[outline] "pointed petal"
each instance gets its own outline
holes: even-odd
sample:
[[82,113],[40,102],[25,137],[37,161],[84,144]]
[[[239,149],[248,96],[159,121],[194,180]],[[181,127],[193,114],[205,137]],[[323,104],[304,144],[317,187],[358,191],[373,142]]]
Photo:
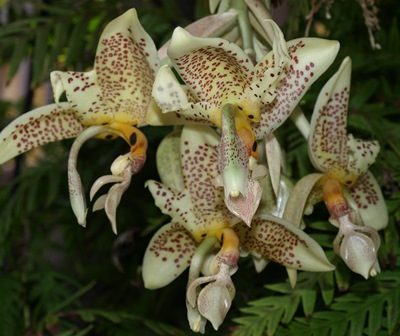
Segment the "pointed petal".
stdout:
[[365,225],[376,230],[380,230],[386,227],[388,223],[388,211],[380,188],[375,178],[370,171],[359,178],[356,184],[349,190],[351,198],[350,200],[350,204],[355,203],[357,209]]
[[172,217],[172,221],[178,223],[191,232],[192,232],[198,227],[205,224],[202,219],[194,214],[195,209],[194,208],[191,199],[186,190],[180,192],[165,186],[158,182],[151,180],[146,182],[145,186],[148,187],[155,201],[156,206],[165,214]]
[[103,210],[105,208],[105,204],[107,196],[107,194],[102,194],[104,195],[99,196],[94,203],[92,207],[92,211],[95,212],[101,210]]
[[286,268],[286,270],[289,280],[290,286],[293,288],[295,288],[297,281],[297,271],[296,269]]
[[243,95],[246,87],[250,85],[251,73],[253,69],[252,63],[246,54],[236,45],[219,38],[200,38],[194,37],[184,30],[178,27],[174,31],[168,53],[176,70],[190,89],[198,99],[198,101],[208,102],[210,106],[215,106],[216,110],[211,112],[214,124],[220,125],[220,111],[217,109],[225,103],[234,103],[243,104]]
[[276,197],[279,193],[279,188],[281,171],[282,155],[281,149],[279,143],[274,135],[272,133],[267,136],[265,146],[267,160],[271,182]]
[[247,190],[245,194],[237,197],[227,196],[225,198],[225,203],[230,212],[245,222],[250,227],[253,217],[257,210],[261,199],[262,193],[262,189],[260,184],[257,180],[249,179],[247,185]]
[[255,269],[257,273],[261,273],[266,267],[269,264],[270,260],[266,259],[267,258],[253,256],[253,258],[252,258]]
[[115,234],[117,234],[116,213],[119,204],[122,196],[129,186],[131,181],[131,174],[132,173],[128,172],[124,175],[124,179],[121,183],[115,184],[111,187],[107,194],[107,197],[105,203],[105,211],[108,218],[111,224],[112,229]]
[[23,114],[12,122],[0,132],[0,164],[1,164],[35,147],[48,143],[77,136],[84,129],[77,118],[74,110],[68,108],[68,104],[62,104],[58,105],[54,104],[44,106]]
[[347,170],[351,175],[355,176],[359,176],[367,172],[370,165],[374,163],[377,156],[380,150],[380,147],[378,141],[368,141],[355,138],[350,133],[347,139],[348,159],[347,166]]
[[[184,29],[194,36],[201,37],[216,37],[220,36],[230,28],[236,22],[237,12],[232,11],[222,13],[210,15],[199,19],[185,27]],[[162,60],[167,57],[167,49],[170,45],[170,41],[167,41],[158,51],[158,55],[161,61]]]
[[171,222],[161,227],[153,236],[147,248],[144,256],[142,273],[145,287],[149,289],[156,289],[167,285],[180,275],[189,265],[196,248],[196,243],[190,234],[182,226],[175,222]]
[[218,174],[218,169],[217,165],[218,159],[218,152],[217,148],[218,142],[218,137],[214,130],[208,127],[200,126],[185,126],[182,132],[181,141],[182,168],[185,186],[190,193],[190,197],[193,203],[195,213],[206,220],[207,216],[211,216],[215,222],[216,216],[225,222],[227,218],[232,217],[225,207],[223,197],[223,189],[215,187],[215,178]]
[[298,181],[291,192],[284,211],[283,218],[288,221],[299,227],[300,226],[307,203],[309,196],[312,192],[318,182],[323,176],[323,174],[316,173],[310,174],[304,177]]
[[[288,117],[308,89],[320,76],[329,66],[333,61],[339,49],[339,42],[315,38],[301,38],[287,42],[288,51],[291,61],[285,68],[280,81],[277,87],[277,94],[274,101],[270,104],[265,104],[262,110],[260,123],[255,125],[254,128],[258,139],[262,139],[266,135],[278,128]],[[268,67],[274,67],[275,63],[272,51],[267,56],[264,62],[268,62]]]
[[259,253],[266,258],[279,263],[287,267],[301,270],[322,272],[320,271],[330,271],[335,268],[328,260],[319,244],[301,230],[290,223],[282,219],[276,218],[272,216],[263,216],[263,218],[259,217],[254,218],[252,225],[252,235],[249,235],[247,241],[243,242],[249,250],[253,250]]
[[113,183],[123,182],[123,177],[119,176],[111,175],[106,175],[98,178],[93,184],[90,190],[90,200],[92,201],[95,195],[100,188],[106,184]]
[[180,131],[174,131],[166,136],[161,142],[157,150],[156,157],[157,169],[161,180],[164,185],[181,192],[184,188],[183,177],[180,160]]
[[86,216],[87,212],[86,203],[84,192],[81,180],[79,174],[77,170],[77,160],[80,149],[84,142],[91,138],[95,137],[97,135],[105,132],[110,129],[104,126],[93,126],[82,131],[80,135],[76,138],[72,146],[69,154],[68,165],[68,182],[70,201],[72,209],[76,217],[79,224],[86,227]]
[[350,90],[351,70],[351,61],[348,56],[343,61],[339,69],[323,87],[317,99],[311,121],[311,131],[309,137],[309,150],[310,158],[316,168],[324,172],[334,167],[338,168],[346,168],[347,162],[347,115]]

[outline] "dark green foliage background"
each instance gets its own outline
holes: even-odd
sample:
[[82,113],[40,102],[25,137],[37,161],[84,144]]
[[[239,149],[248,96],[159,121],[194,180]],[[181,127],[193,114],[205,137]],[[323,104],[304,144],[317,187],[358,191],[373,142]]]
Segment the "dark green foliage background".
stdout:
[[[66,172],[67,157],[71,140],[44,146],[47,156],[35,168],[24,168],[24,158],[19,158],[14,180],[0,188],[0,335],[60,335],[65,336],[100,335],[113,336],[136,335],[189,335],[184,300],[186,281],[185,274],[166,288],[154,291],[144,289],[141,277],[141,262],[148,241],[159,226],[168,221],[154,205],[143,183],[149,178],[158,178],[155,166],[155,150],[162,137],[170,131],[168,127],[148,128],[143,129],[149,140],[150,148],[145,169],[135,177],[118,210],[118,238],[113,234],[103,212],[89,214],[87,229],[78,226],[69,205]],[[399,122],[400,92],[400,46],[399,7],[396,0],[380,1],[379,6],[382,29],[376,34],[383,50],[372,52],[360,8],[356,1],[336,0],[332,7],[332,20],[327,20],[321,12],[315,19],[325,24],[329,31],[329,38],[341,41],[341,51],[335,63],[302,100],[301,106],[309,118],[320,88],[347,54],[353,58],[353,71],[349,127],[354,134],[365,139],[378,139],[382,147],[380,155],[372,170],[382,186],[390,213],[390,225],[381,235],[380,263],[383,270],[378,277],[365,281],[359,276],[350,273],[333,253],[331,245],[336,230],[326,222],[327,214],[323,206],[318,206],[313,216],[306,218],[309,233],[320,242],[338,269],[333,273],[319,274],[301,273],[297,289],[291,290],[287,284],[284,269],[277,265],[269,265],[262,274],[256,274],[249,259],[242,260],[238,272],[233,277],[238,292],[229,314],[219,334],[251,335],[400,335],[400,285],[399,249],[400,191],[400,126]],[[22,59],[29,57],[32,61],[30,90],[48,78],[50,70],[83,70],[91,65],[99,36],[106,23],[130,7],[136,7],[143,25],[159,46],[167,39],[176,25],[184,25],[207,13],[207,1],[164,0],[154,1],[70,1],[24,1],[9,1],[9,23],[0,26],[0,64],[10,63],[9,78],[14,75]],[[104,142],[93,140],[83,147],[79,161],[79,171],[87,189],[98,176],[106,174],[113,159],[125,150],[123,142]],[[286,151],[289,172],[294,179],[313,171],[302,136],[289,120],[277,133]],[[301,36],[306,24],[304,18],[309,10],[308,0],[291,1],[290,17],[285,27],[289,38]],[[4,113],[10,102],[0,102],[0,127],[9,122]],[[31,103],[29,95],[17,105],[22,114]],[[33,12],[28,15],[23,9],[27,3],[32,4]],[[117,257],[124,272],[119,271],[113,261]],[[58,69],[61,54],[66,69]],[[207,335],[214,334],[208,326]]]

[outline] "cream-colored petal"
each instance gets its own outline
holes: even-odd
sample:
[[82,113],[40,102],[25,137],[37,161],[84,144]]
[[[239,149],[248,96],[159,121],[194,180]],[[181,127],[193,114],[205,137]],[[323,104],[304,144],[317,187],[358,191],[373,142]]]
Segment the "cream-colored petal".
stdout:
[[145,186],[148,187],[155,201],[156,206],[165,214],[172,217],[172,221],[178,223],[183,227],[192,232],[199,226],[204,226],[203,218],[195,215],[195,209],[187,190],[179,191],[167,187],[158,182],[151,180],[146,182]]
[[266,137],[265,144],[265,149],[268,166],[271,182],[276,197],[279,193],[280,178],[282,165],[282,153],[280,145],[275,136],[271,133]]
[[355,204],[356,209],[360,215],[364,224],[365,225],[376,230],[380,230],[386,227],[388,223],[388,211],[380,187],[372,173],[368,171],[368,172],[360,177],[354,186],[349,189],[349,194],[345,195],[350,205]]
[[316,168],[323,172],[333,168],[346,168],[347,164],[347,115],[350,90],[351,72],[351,59],[347,56],[343,61],[339,69],[324,86],[320,92],[315,106],[311,121],[311,130],[308,141],[310,158]]
[[166,136],[161,142],[157,149],[156,158],[157,169],[161,180],[164,185],[179,191],[183,191],[184,187],[183,177],[180,160],[180,135],[181,131],[174,131]]
[[118,183],[123,181],[125,179],[121,176],[109,175],[105,175],[100,177],[92,184],[92,186],[90,190],[90,200],[92,201],[94,197],[98,190],[106,184],[113,183]]
[[224,204],[223,189],[215,187],[215,178],[218,174],[218,153],[217,146],[220,139],[213,129],[203,126],[185,126],[182,132],[181,141],[181,161],[185,187],[187,188],[194,206],[194,210],[199,218],[209,219],[211,222],[219,220],[225,221],[233,216],[230,215]]
[[[258,139],[262,139],[268,134],[280,126],[288,117],[308,89],[325,71],[333,61],[339,49],[339,42],[316,38],[301,38],[287,42],[287,47],[290,58],[290,62],[285,66],[279,82],[277,85],[277,93],[273,102],[264,105],[261,111],[261,118],[260,123],[253,126]],[[265,58],[262,65],[257,66],[261,68],[266,67],[276,67],[277,65],[274,59],[274,54],[272,50]]]
[[[206,102],[211,106],[219,107],[226,103],[241,103],[242,97],[246,87],[250,85],[250,78],[253,67],[251,61],[245,53],[236,45],[225,40],[217,38],[200,38],[194,37],[181,28],[176,28],[173,34],[168,53],[176,70],[190,89],[196,96],[198,100]],[[214,123],[218,125],[220,116],[216,113]]]
[[23,114],[17,118],[1,131],[0,136],[0,164],[1,164],[35,147],[48,143],[77,136],[84,129],[78,119],[75,110],[69,108],[68,104],[63,103],[58,105],[54,104],[47,105],[33,110]]
[[79,174],[77,170],[77,162],[78,156],[80,149],[84,142],[102,133],[109,131],[109,128],[105,126],[91,126],[80,133],[80,134],[75,140],[72,146],[69,154],[68,165],[68,182],[70,201],[72,209],[76,217],[79,224],[85,227],[86,225],[86,213],[87,215],[86,201],[82,184]]
[[283,216],[284,219],[290,222],[299,227],[301,223],[305,209],[306,209],[307,201],[309,197],[316,185],[320,180],[324,174],[314,173],[305,176],[297,182],[291,192],[287,202]]
[[367,172],[370,165],[374,163],[377,156],[380,150],[380,147],[378,141],[370,141],[358,139],[353,137],[350,133],[347,138],[347,152],[348,156],[347,169],[348,173],[352,176],[359,176]]
[[266,258],[279,263],[286,267],[301,270],[321,272],[334,270],[334,266],[329,262],[319,244],[298,228],[292,224],[282,219],[271,216],[264,216],[262,217],[254,217],[252,225],[252,234],[247,236],[247,240],[241,243],[246,245],[249,250],[255,251]]
[[143,28],[140,23],[135,9],[130,9],[107,25],[104,30],[100,38],[96,53],[95,70],[97,74],[97,82],[101,90],[103,99],[113,112],[114,116],[117,121],[125,120],[142,127],[145,123],[145,116],[150,103],[152,86],[154,81],[155,72],[158,68],[159,64],[156,48],[151,38]]
[[175,222],[171,222],[161,227],[153,236],[147,248],[144,256],[142,273],[145,287],[149,289],[156,289],[167,285],[179,276],[189,265],[196,248],[196,243],[189,233],[179,224]]
[[182,109],[186,109],[189,107],[189,103],[188,98],[185,91],[181,85],[168,65],[161,66],[156,75],[152,91],[152,95],[155,100],[160,108],[164,112],[178,111]]
[[105,101],[102,95],[101,89],[98,84],[97,76],[96,72],[93,70],[88,72],[56,71],[51,72],[50,77],[56,103],[58,103],[61,96],[65,92],[67,100],[72,108],[77,111],[77,115],[82,124],[86,126],[100,125],[111,122],[113,119],[113,112]]

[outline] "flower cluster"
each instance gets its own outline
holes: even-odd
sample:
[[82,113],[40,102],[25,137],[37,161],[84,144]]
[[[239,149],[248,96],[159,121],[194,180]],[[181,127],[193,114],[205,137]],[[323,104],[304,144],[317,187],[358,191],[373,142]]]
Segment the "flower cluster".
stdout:
[[[235,287],[231,278],[238,269],[239,257],[251,255],[258,273],[272,260],[286,267],[291,285],[296,285],[296,270],[322,272],[334,270],[319,244],[302,230],[303,216],[311,212],[315,203],[324,200],[330,215],[329,221],[339,229],[333,247],[351,270],[367,278],[380,272],[377,256],[380,240],[377,231],[385,227],[388,221],[387,210],[378,184],[368,168],[374,162],[379,150],[378,142],[360,140],[347,133],[346,124],[350,86],[351,61],[346,57],[339,69],[320,91],[310,123],[297,111],[296,124],[307,138],[310,160],[318,172],[304,177],[295,183],[281,172],[284,153],[273,133],[288,119],[309,87],[324,73],[334,60],[339,48],[339,42],[317,38],[300,38],[286,42],[281,31],[260,1],[210,1],[211,9],[216,13],[193,23],[186,28],[176,28],[170,41],[158,50],[150,37],[141,26],[135,10],[131,9],[107,25],[100,38],[93,69],[87,72],[53,71],[50,77],[56,103],[44,106],[24,114],[0,132],[0,164],[44,143],[75,137],[68,160],[68,177],[71,205],[79,224],[85,226],[87,213],[84,190],[76,167],[79,150],[84,142],[93,137],[104,139],[123,138],[130,147],[129,152],[116,158],[111,166],[111,175],[102,176],[95,181],[90,191],[91,200],[104,184],[114,183],[107,193],[97,198],[92,211],[104,209],[115,233],[118,205],[132,178],[146,163],[147,139],[137,127],[171,125],[177,126],[159,145],[156,159],[161,182],[152,180],[145,183],[160,210],[172,219],[159,229],[148,244],[143,263],[143,279],[146,288],[153,289],[167,285],[189,268],[186,300],[188,320],[193,331],[204,332],[208,320],[216,330],[221,325],[235,296]],[[65,92],[66,101],[59,101]]]

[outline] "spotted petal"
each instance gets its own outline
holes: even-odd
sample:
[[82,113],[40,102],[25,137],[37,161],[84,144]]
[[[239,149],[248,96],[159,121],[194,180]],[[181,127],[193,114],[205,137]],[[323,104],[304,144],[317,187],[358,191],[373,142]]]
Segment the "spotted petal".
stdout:
[[[287,47],[290,58],[290,62],[286,66],[277,87],[277,91],[275,99],[272,103],[264,105],[261,112],[261,119],[259,124],[255,124],[254,129],[258,139],[262,139],[266,135],[278,128],[288,117],[308,89],[325,71],[333,61],[339,49],[339,43],[336,41],[314,38],[303,38],[292,40],[287,42]],[[271,51],[264,60],[268,67],[276,67],[273,51]]]
[[251,74],[253,67],[251,61],[245,53],[236,45],[220,38],[200,38],[192,36],[183,29],[178,27],[174,31],[168,53],[176,70],[184,81],[200,102],[208,102],[210,106],[209,117],[216,125],[220,125],[220,107],[226,103],[232,103],[251,104],[251,100],[247,101],[243,96],[246,87],[250,85]]
[[263,216],[253,218],[251,234],[248,235],[246,240],[242,242],[247,249],[258,252],[261,255],[266,258],[279,263],[289,268],[310,271],[330,271],[334,269],[334,266],[330,264],[319,244],[298,228],[285,220],[271,216]]
[[33,110],[22,115],[9,124],[0,134],[0,164],[1,164],[31,149],[42,145],[48,143],[77,136],[83,129],[82,125],[79,122],[73,109],[69,109],[67,104],[51,104]]
[[161,227],[152,238],[147,248],[144,256],[142,273],[145,287],[149,289],[156,289],[167,285],[179,276],[189,265],[196,248],[196,243],[189,233],[182,226],[175,222],[171,222]]
[[350,195],[346,195],[351,205],[355,204],[356,208],[362,219],[364,224],[377,230],[380,230],[386,227],[388,223],[388,213],[384,199],[380,188],[375,178],[370,171],[359,178],[357,182],[349,191]]
[[342,63],[339,69],[323,87],[317,99],[311,121],[311,131],[309,137],[309,152],[311,160],[316,168],[323,172],[333,168],[346,168],[347,162],[347,114],[350,89],[351,69],[351,60],[347,56]]
[[155,201],[156,206],[165,214],[171,216],[173,221],[180,224],[183,227],[192,232],[201,225],[204,224],[201,217],[196,217],[194,210],[193,204],[189,195],[186,190],[180,192],[173,189],[169,188],[158,182],[151,180],[146,182],[146,187],[148,187]]
[[182,132],[181,142],[182,168],[184,179],[184,183],[190,195],[194,208],[199,217],[205,218],[210,217],[215,221],[218,219],[224,221],[231,216],[224,206],[223,193],[222,189],[215,186],[215,179],[218,174],[218,152],[217,148],[218,142],[218,136],[211,128],[203,126],[185,126]]
[[64,72],[56,71],[51,74],[51,78],[56,101],[65,90],[68,101],[79,111],[84,124],[99,124],[113,120],[121,122],[127,122],[140,126],[145,124],[145,116],[150,103],[152,86],[154,79],[154,74],[158,66],[157,52],[154,43],[140,24],[135,10],[131,9],[108,24],[101,35],[96,54],[94,70],[85,73],[79,72]]
[[358,139],[353,137],[352,134],[349,134],[347,139],[348,159],[347,166],[347,170],[351,175],[355,176],[359,176],[367,172],[370,165],[374,163],[377,156],[379,152],[380,148],[378,141],[370,141]]

